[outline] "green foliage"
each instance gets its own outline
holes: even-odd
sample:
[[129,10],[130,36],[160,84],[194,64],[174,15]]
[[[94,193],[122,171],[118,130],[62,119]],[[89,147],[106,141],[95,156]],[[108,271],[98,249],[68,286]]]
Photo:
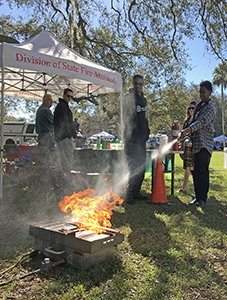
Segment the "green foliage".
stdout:
[[[221,121],[215,123],[218,124],[222,124],[222,128],[217,131],[225,135],[226,122],[225,118],[226,102],[224,95],[224,90],[227,86],[227,64],[226,62],[222,62],[215,68],[213,74],[214,74],[213,83],[213,84],[217,86],[221,86],[221,103],[219,106],[219,102],[217,106],[219,111],[217,112],[218,118]],[[221,117],[222,119],[219,118]]]
[[[123,91],[126,92],[131,82],[132,76],[136,73],[141,73],[145,80],[145,92],[148,100],[149,118],[152,134],[165,127],[168,133],[173,121],[177,119],[182,125],[185,115],[185,110],[189,101],[198,99],[196,86],[186,87],[183,80],[184,72],[190,67],[187,61],[188,55],[184,47],[184,37],[191,39],[197,36],[205,37],[208,49],[212,51],[217,56],[225,60],[226,28],[226,11],[222,9],[222,5],[220,1],[177,1],[166,0],[161,2],[151,1],[106,1],[79,0],[75,1],[55,1],[7,0],[12,9],[16,6],[24,9],[26,15],[16,18],[0,15],[0,29],[2,34],[7,35],[21,41],[35,35],[44,29],[50,31],[56,38],[82,55],[93,61],[122,73],[123,79]],[[86,135],[93,134],[92,129],[110,129],[115,135],[119,135],[120,103],[118,96],[114,95],[96,97],[96,102],[82,99],[73,107],[74,116],[78,117]],[[220,119],[218,114],[216,124],[216,133],[221,131]],[[28,102],[28,114],[33,114],[34,120],[34,110]],[[94,125],[85,124],[88,119]],[[219,111],[219,101],[217,107]]]
[[191,85],[190,87],[186,87],[183,82],[181,82],[175,86],[173,85],[169,86],[165,89],[160,89],[147,96],[148,100],[148,105],[150,128],[152,134],[156,134],[159,130],[166,129],[167,133],[170,133],[171,127],[174,120],[178,120],[181,127],[181,129],[186,116],[186,111],[189,102],[194,100],[199,102],[198,95],[198,87],[195,85]]
[[220,64],[214,69],[213,75],[214,73],[213,84],[219,86],[220,86],[222,83],[225,89],[227,86],[227,63],[225,62],[224,62]]

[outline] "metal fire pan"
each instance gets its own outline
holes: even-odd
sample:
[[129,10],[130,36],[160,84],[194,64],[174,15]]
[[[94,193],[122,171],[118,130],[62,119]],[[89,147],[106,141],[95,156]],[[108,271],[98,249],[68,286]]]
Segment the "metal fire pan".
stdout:
[[36,238],[47,241],[51,245],[62,245],[62,247],[71,248],[76,251],[80,251],[84,253],[94,253],[119,244],[124,240],[124,235],[118,231],[111,229],[105,227],[106,231],[101,236],[90,233],[88,233],[88,239],[86,239],[86,233],[84,238],[78,237],[84,232],[78,229],[76,224],[71,223],[54,221],[55,222],[41,222],[30,225],[29,233]]

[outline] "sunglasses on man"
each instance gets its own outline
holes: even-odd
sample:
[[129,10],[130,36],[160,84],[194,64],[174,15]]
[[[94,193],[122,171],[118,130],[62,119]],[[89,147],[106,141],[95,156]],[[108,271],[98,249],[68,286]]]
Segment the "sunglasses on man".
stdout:
[[188,107],[188,110],[192,109],[193,110],[196,108],[194,107]]
[[73,98],[73,96],[71,95],[65,95],[69,98]]

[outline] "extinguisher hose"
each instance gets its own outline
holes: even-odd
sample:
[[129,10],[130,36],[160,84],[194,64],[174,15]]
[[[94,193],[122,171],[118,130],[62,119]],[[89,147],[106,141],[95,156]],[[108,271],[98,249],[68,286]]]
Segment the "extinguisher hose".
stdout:
[[29,258],[32,258],[40,253],[40,251],[38,250],[34,250],[36,251],[32,251],[31,253],[23,255],[14,265],[1,272],[0,273],[0,280],[8,273],[12,270],[18,265]]
[[65,263],[67,261],[64,259],[54,262],[51,262],[50,259],[44,259],[44,261],[42,263],[40,268],[19,277],[16,277],[10,280],[0,283],[0,287],[3,286],[4,286],[15,281],[23,279],[27,277],[35,274],[41,272],[45,272],[45,273],[49,272],[52,268],[53,267],[55,267]]
[[19,280],[25,278],[41,271],[41,268],[38,269],[33,271],[29,273],[22,276],[11,279],[11,280],[0,283],[0,287],[3,286],[7,285],[8,284],[17,280]]

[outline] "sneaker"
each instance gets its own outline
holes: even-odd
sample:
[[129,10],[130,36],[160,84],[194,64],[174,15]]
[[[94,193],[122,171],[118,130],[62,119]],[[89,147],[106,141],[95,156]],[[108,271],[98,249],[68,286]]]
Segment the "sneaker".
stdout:
[[189,205],[196,205],[196,207],[199,203],[199,201],[195,198],[193,201],[189,202]]

